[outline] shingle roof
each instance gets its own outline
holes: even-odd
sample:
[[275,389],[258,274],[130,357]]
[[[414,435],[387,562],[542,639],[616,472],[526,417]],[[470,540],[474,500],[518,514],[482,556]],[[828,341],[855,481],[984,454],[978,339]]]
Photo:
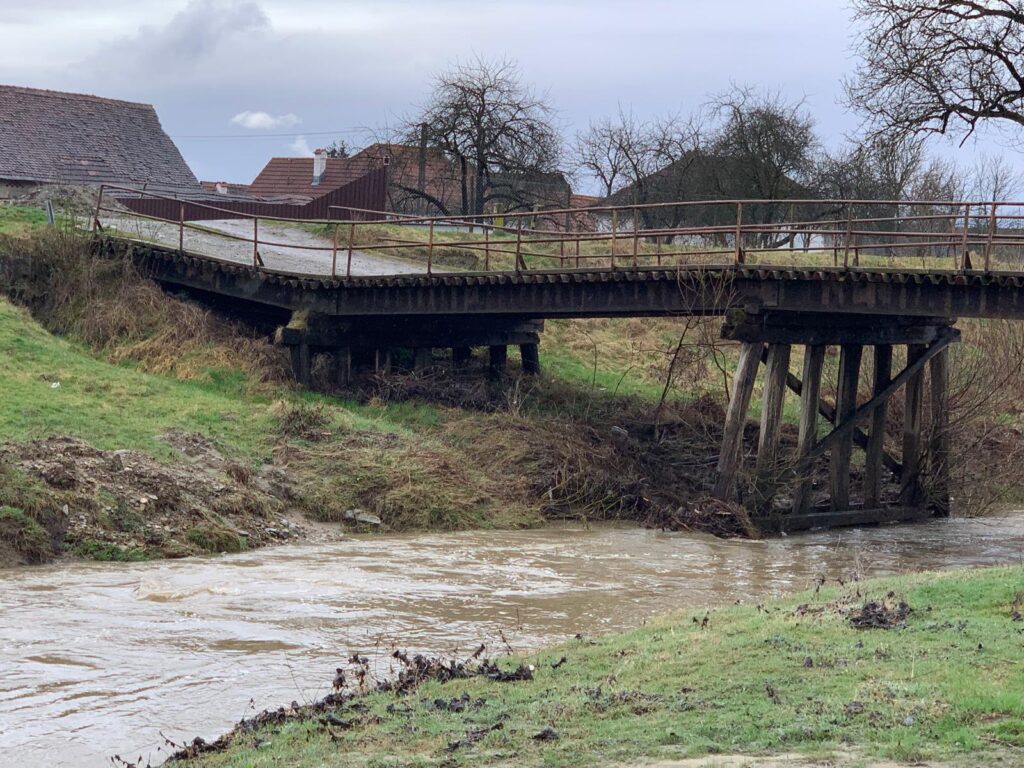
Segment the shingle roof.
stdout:
[[134,185],[145,183],[162,187],[198,187],[198,182],[172,141],[163,130],[154,108],[150,105],[85,95],[13,86],[0,85],[0,179],[85,185],[107,182]]
[[290,158],[276,157],[270,160],[248,187],[249,194],[260,197],[272,197],[279,196],[316,198],[358,179],[381,164],[381,160],[367,157],[337,158],[326,158],[326,168],[319,184],[313,186],[313,157]]

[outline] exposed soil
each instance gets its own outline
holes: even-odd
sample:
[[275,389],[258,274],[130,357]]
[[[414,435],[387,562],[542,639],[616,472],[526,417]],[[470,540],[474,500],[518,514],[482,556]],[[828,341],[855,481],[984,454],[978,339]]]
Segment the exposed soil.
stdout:
[[[62,550],[99,559],[121,560],[154,557],[178,557],[207,552],[233,551],[291,540],[304,533],[285,508],[291,489],[282,471],[268,466],[255,473],[249,467],[226,460],[203,436],[172,431],[162,437],[181,455],[181,460],[172,464],[161,463],[141,452],[125,450],[101,451],[81,440],[68,437],[53,437],[24,444],[0,446],[0,462],[14,469],[46,498],[46,505],[61,512],[50,532],[55,537],[54,554]],[[13,555],[9,552],[3,565],[9,565]]]

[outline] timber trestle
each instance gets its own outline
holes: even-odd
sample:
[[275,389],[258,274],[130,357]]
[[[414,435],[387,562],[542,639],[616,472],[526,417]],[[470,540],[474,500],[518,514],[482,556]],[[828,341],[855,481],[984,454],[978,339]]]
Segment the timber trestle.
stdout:
[[[785,531],[854,524],[908,520],[949,513],[948,374],[948,347],[961,336],[948,319],[785,312],[748,313],[738,310],[728,313],[722,336],[741,344],[714,480],[713,494],[722,500],[741,500],[748,508],[756,525],[764,531]],[[753,474],[746,483],[738,483],[744,446],[744,429],[760,365],[765,366],[761,412]],[[780,444],[787,389],[799,397],[799,422],[795,444],[784,457]],[[903,390],[902,431],[898,458],[887,452],[887,418],[894,394]],[[826,357],[837,355],[833,406],[822,396]],[[927,445],[923,442],[926,370],[930,401]],[[802,378],[789,371],[795,352],[802,352]],[[852,462],[855,447],[864,449],[863,469],[856,471]],[[906,360],[904,367],[893,375],[894,351]],[[869,354],[871,375],[862,383],[862,369],[867,367]],[[827,481],[818,475],[827,456]],[[826,434],[819,434],[822,422],[832,427]],[[856,494],[850,486],[858,479]]]

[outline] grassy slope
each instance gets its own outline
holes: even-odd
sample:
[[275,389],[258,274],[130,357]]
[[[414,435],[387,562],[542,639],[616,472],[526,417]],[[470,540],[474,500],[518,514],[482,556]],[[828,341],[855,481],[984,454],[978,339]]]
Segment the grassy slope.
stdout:
[[[700,624],[705,611],[665,618],[632,632],[570,643],[527,657],[538,669],[531,682],[495,683],[480,679],[425,684],[396,705],[394,694],[375,694],[364,699],[369,712],[338,711],[340,719],[357,718],[355,728],[330,732],[316,719],[295,721],[240,736],[230,750],[194,762],[202,767],[456,765],[577,766],[735,752],[754,754],[796,751],[819,756],[842,750],[905,761],[946,760],[965,765],[989,764],[1000,755],[1019,759],[1024,742],[1024,678],[1022,625],[1010,617],[1024,595],[1024,567],[949,573],[929,573],[825,588],[765,605],[712,609],[706,629]],[[905,629],[855,630],[848,623],[845,612],[869,599],[882,600],[890,590],[913,607]],[[460,715],[437,710],[431,702],[465,694],[486,702]],[[449,752],[446,745],[500,721],[504,725],[472,746]],[[542,742],[530,738],[549,725],[560,734],[559,740]],[[556,670],[550,664],[563,656],[568,660]]]

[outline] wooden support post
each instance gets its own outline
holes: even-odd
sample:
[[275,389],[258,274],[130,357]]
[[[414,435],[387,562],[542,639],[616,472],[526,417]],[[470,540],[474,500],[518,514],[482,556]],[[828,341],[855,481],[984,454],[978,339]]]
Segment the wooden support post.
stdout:
[[472,356],[472,349],[469,347],[460,347],[452,347],[452,354],[453,368],[455,372],[462,372],[467,367]]
[[[918,370],[907,382],[905,392],[904,422],[903,431],[903,469],[900,486],[900,499],[905,506],[919,506],[923,501],[920,482],[921,446],[921,430],[923,387],[924,375],[922,370]],[[917,361],[925,354],[926,349],[925,345],[915,344],[907,346],[907,354],[908,366]]]
[[504,373],[507,363],[508,345],[493,345],[489,347],[489,372],[492,377],[497,377]]
[[539,344],[535,343],[520,344],[520,350],[523,373],[530,375],[540,374]]
[[760,361],[763,344],[759,342],[744,342],[741,347],[738,364],[733,383],[733,390],[727,413],[721,450],[717,464],[714,488],[713,492],[716,497],[723,500],[732,500],[736,473],[739,464],[742,447],[743,431]]
[[[803,380],[800,395],[800,416],[797,451],[799,459],[803,460],[813,450],[817,437],[817,419],[819,408],[822,369],[826,349],[824,345],[807,346],[804,353]],[[813,466],[808,466],[800,474],[793,501],[793,514],[805,514],[810,504]]]
[[932,494],[937,513],[943,516],[948,516],[950,512],[949,479],[949,460],[950,450],[949,431],[948,388],[949,350],[947,347],[929,360],[932,421],[932,436],[930,448],[932,474],[934,479]]
[[[887,417],[887,402],[874,409],[866,452],[864,494],[864,508],[878,508],[881,504],[881,493],[885,432]],[[892,345],[875,345],[874,353],[873,396],[878,396],[890,382],[892,373]]]
[[391,368],[391,358],[390,349],[376,348],[374,354],[374,365],[376,373],[389,373]]
[[335,367],[336,381],[339,386],[346,386],[350,384],[352,380],[352,360],[351,347],[339,347],[335,352]]
[[769,504],[776,479],[778,441],[786,389],[786,380],[789,369],[791,347],[787,344],[769,344],[764,382],[756,469],[759,504]]
[[[850,421],[856,411],[859,374],[863,348],[860,344],[841,345],[839,380],[837,390],[836,419],[837,428]],[[850,507],[849,489],[850,477],[850,467],[853,446],[852,433],[844,436],[838,441],[832,450],[831,459],[831,507],[833,511],[847,511]]]
[[311,382],[311,354],[309,345],[306,343],[301,343],[290,347],[291,360],[293,372],[296,381],[304,387],[308,388]]
[[423,371],[430,367],[432,359],[432,349],[429,347],[418,347],[414,349],[413,358],[413,366],[415,371]]

